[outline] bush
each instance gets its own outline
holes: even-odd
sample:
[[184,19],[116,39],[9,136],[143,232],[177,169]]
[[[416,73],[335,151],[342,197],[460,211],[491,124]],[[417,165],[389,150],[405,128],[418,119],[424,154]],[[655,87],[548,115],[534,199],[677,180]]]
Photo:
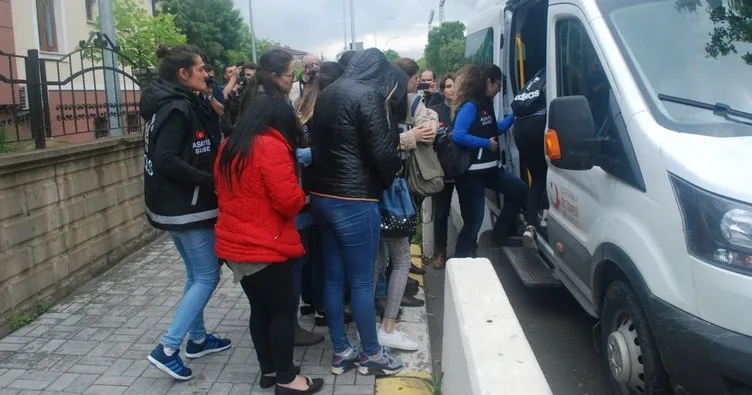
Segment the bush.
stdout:
[[8,135],[5,128],[0,127],[0,153],[4,153],[11,152],[15,150],[15,144]]

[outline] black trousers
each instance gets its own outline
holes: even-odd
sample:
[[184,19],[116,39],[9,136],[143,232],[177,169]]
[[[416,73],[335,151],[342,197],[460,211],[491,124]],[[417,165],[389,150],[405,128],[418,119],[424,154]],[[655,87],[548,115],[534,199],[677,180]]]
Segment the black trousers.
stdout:
[[287,384],[293,381],[296,377],[293,360],[293,350],[294,332],[297,316],[293,277],[293,267],[295,260],[291,260],[284,263],[275,263],[250,276],[246,276],[241,281],[241,285],[250,303],[251,313],[249,325],[251,337],[256,351],[262,374],[276,373],[277,384]]
[[437,194],[433,196],[434,230],[435,250],[435,254],[446,254],[447,246],[448,221],[449,219],[451,207],[451,201],[454,189],[454,182],[445,182],[445,186],[443,190]]
[[[527,199],[526,214],[526,220],[528,225],[539,227],[538,214],[539,210],[548,208],[548,202],[546,196],[546,187],[547,163],[545,159],[544,142],[544,136],[546,124],[546,116],[532,116],[528,117],[520,118],[515,119],[514,135],[516,144],[520,155],[520,162],[524,163],[524,168],[528,170],[532,179]],[[524,174],[522,176],[523,180],[527,180]]]

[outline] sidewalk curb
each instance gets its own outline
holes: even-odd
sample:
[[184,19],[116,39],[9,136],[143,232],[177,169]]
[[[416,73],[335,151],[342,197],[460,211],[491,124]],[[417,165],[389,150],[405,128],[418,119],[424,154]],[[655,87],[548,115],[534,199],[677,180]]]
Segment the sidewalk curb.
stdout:
[[[414,338],[419,344],[419,350],[414,353],[399,353],[405,363],[405,368],[399,375],[377,378],[376,382],[375,395],[403,394],[408,395],[433,395],[433,378],[431,370],[432,366],[426,307],[425,303],[421,308],[405,309],[406,314],[403,320],[412,322],[398,322],[398,327],[404,328],[408,326],[425,336]],[[418,267],[424,267],[420,245],[412,244],[411,248],[412,262]],[[423,275],[412,274],[408,275],[419,282],[421,290],[418,295],[425,300],[424,283]],[[408,314],[408,310],[413,310],[413,314]],[[410,317],[417,317],[411,321]],[[413,332],[408,334],[412,336]]]
[[434,394],[431,374],[427,372],[410,372],[390,377],[386,377],[376,380],[376,395],[404,394],[405,395],[430,395]]

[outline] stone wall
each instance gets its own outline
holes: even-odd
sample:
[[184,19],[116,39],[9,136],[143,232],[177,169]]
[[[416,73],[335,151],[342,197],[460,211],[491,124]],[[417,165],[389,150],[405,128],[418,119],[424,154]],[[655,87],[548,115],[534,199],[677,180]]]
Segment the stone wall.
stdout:
[[129,253],[159,236],[160,232],[151,227],[145,219],[143,197],[143,144],[141,136],[127,136],[60,148],[0,156],[0,337],[8,333],[10,316],[35,308],[39,301],[56,301],[112,266]]

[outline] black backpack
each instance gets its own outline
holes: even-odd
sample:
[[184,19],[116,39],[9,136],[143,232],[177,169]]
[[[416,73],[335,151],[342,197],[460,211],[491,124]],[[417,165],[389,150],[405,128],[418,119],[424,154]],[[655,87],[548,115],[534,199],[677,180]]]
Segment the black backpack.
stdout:
[[524,117],[532,115],[542,110],[546,109],[546,88],[545,67],[534,75],[518,93],[513,100],[511,104],[512,109],[516,117]]

